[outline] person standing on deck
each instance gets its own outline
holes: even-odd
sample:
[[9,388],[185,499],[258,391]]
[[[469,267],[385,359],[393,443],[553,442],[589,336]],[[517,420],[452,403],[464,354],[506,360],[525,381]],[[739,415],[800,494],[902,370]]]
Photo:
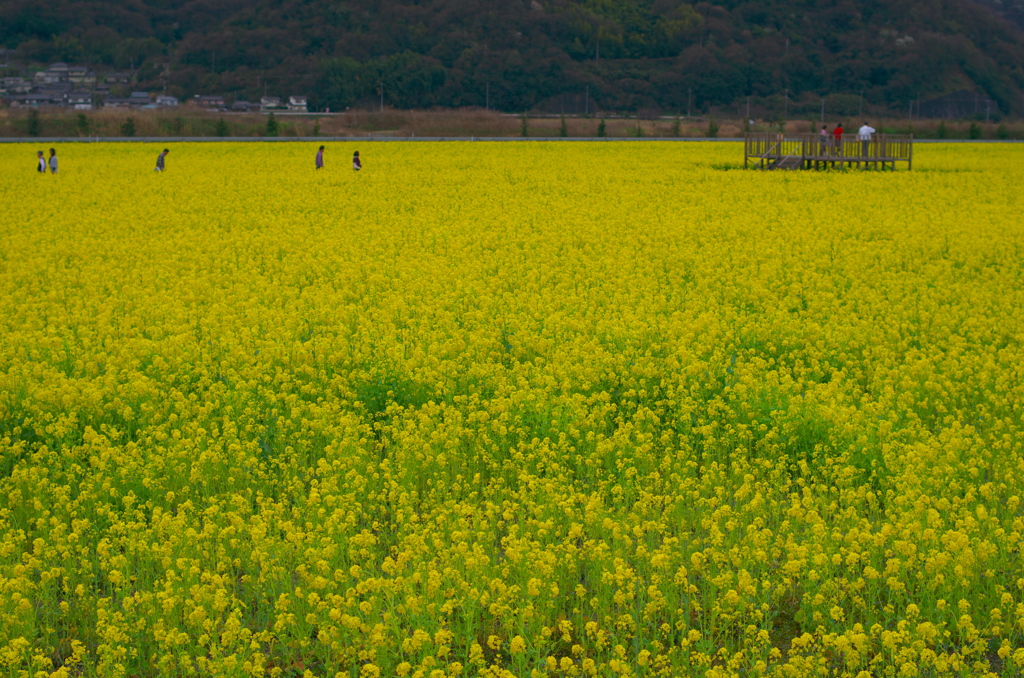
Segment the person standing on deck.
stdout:
[[828,153],[829,141],[829,133],[826,126],[822,125],[820,133],[820,155],[824,156]]
[[877,131],[866,122],[858,129],[858,138],[862,144],[862,157],[866,159],[869,153],[869,148],[872,137],[872,135]]
[[52,148],[48,150],[50,155],[49,160],[49,167],[52,174],[56,174],[58,171],[58,161],[55,149]]
[[324,164],[323,156],[324,154],[325,146],[321,145],[316,155],[315,163],[316,165],[316,169],[319,170],[323,168]]
[[[843,131],[842,123],[838,123],[832,133],[832,142],[833,148],[830,155],[842,157],[843,153],[842,141]],[[835,169],[835,162],[833,159],[831,167]],[[840,168],[842,168],[842,163],[840,163]]]

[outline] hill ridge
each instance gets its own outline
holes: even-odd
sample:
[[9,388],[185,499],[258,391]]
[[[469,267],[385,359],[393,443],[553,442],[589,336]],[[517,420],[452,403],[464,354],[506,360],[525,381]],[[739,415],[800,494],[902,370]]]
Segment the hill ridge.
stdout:
[[1022,0],[893,0],[806,0],[802,2],[730,0],[688,3],[675,0],[510,0],[498,6],[474,0],[292,0],[254,4],[240,0],[56,0],[44,6],[30,0],[0,0],[0,45],[13,50],[19,63],[80,62],[135,70],[134,87],[185,96],[213,93],[252,99],[262,94],[306,93],[313,107],[344,108],[378,96],[383,83],[385,104],[401,108],[484,106],[510,112],[549,106],[561,96],[585,96],[586,104],[603,110],[684,112],[736,105],[748,96],[804,107],[826,95],[852,111],[861,99],[874,111],[903,111],[909,103],[967,89],[992,100],[998,114],[1024,115],[1024,34],[1017,22],[1023,17]]

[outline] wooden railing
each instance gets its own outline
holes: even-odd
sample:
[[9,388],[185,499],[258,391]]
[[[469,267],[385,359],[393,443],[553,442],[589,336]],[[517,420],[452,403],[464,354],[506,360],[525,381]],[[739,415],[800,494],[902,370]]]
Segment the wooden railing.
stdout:
[[830,133],[826,138],[818,134],[748,133],[745,138],[745,166],[752,162],[754,167],[769,169],[778,167],[811,169],[828,167],[871,166],[882,169],[896,169],[896,163],[907,162],[907,170],[912,168],[913,135],[872,134],[870,140],[862,140],[855,134],[844,134],[838,140]]

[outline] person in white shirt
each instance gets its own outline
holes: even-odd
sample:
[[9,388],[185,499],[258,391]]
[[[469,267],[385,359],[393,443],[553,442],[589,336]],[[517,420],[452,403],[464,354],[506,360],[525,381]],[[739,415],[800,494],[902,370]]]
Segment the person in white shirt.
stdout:
[[877,131],[866,122],[858,129],[858,138],[862,143],[862,157],[868,157],[869,145],[873,134]]

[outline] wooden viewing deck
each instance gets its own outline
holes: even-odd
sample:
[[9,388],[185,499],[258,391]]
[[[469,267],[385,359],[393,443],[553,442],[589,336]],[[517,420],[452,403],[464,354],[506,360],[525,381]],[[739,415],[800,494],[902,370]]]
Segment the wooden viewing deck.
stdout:
[[785,134],[781,133],[748,133],[745,138],[745,167],[753,167],[761,169],[822,169],[828,167],[843,169],[852,166],[895,170],[897,163],[905,162],[909,171],[912,167],[912,135],[873,134],[870,141],[862,141],[854,134],[844,134],[837,144],[831,133],[825,142],[818,133]]

